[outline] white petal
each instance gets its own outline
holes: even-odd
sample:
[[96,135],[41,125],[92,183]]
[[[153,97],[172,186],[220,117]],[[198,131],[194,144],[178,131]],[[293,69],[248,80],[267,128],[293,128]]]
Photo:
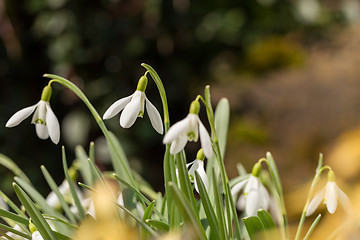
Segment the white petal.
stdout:
[[171,154],[175,154],[179,152],[184,148],[186,144],[188,139],[187,138],[186,136],[181,136],[183,137],[180,137],[172,142],[170,149],[170,152]]
[[351,201],[350,200],[346,194],[339,188],[337,188],[338,194],[337,192],[339,201],[347,213],[351,213],[352,207]]
[[146,103],[146,109],[150,119],[151,123],[153,127],[159,134],[163,134],[163,126],[162,119],[160,114],[153,104],[145,97]]
[[171,127],[170,128],[164,137],[163,142],[163,144],[167,144],[172,142],[177,138],[180,136],[185,134],[188,128],[189,122],[189,118],[187,117],[182,120],[176,123]]
[[136,91],[133,95],[132,99],[131,100],[125,107],[120,117],[120,125],[124,128],[128,128],[132,126],[136,120],[138,116],[140,109],[141,93],[140,91]]
[[50,137],[52,141],[57,145],[60,139],[60,128],[58,120],[51,108],[49,102],[47,102],[46,105],[46,124],[48,131]]
[[124,206],[124,202],[122,193],[120,193],[117,199],[117,204],[122,205],[120,206]]
[[[46,118],[46,102],[42,100],[40,100],[37,107],[35,112],[32,118],[32,119],[31,123],[36,124],[38,123],[45,124]],[[39,121],[40,119],[40,123]]]
[[4,201],[2,197],[0,197],[0,209],[9,210],[8,206],[5,201]]
[[258,191],[252,190],[254,191],[250,191],[246,196],[245,209],[248,217],[249,216],[256,216],[257,214],[257,212],[260,208],[260,204],[259,206],[261,196],[260,195]]
[[16,126],[22,122],[25,119],[31,115],[38,105],[39,103],[36,104],[32,106],[28,107],[27,107],[18,111],[7,121],[6,126],[7,127],[12,127]]
[[237,194],[239,193],[244,186],[248,181],[248,179],[241,181],[233,186],[231,190],[231,194],[235,200]]
[[[196,171],[200,174],[199,175],[200,177],[203,182],[206,189],[208,192],[209,186],[208,178],[204,169],[204,165],[202,161],[201,160],[202,164],[201,163]],[[198,185],[197,187],[196,177],[195,180],[195,186],[197,192],[198,190]]]
[[36,231],[32,233],[32,237],[31,240],[43,240],[43,238],[40,233],[39,231]]
[[259,191],[260,197],[260,208],[265,209],[263,210],[267,210],[269,209],[270,201],[270,197],[266,189],[260,181]]
[[113,117],[117,114],[130,102],[133,95],[133,94],[127,97],[123,98],[122,98],[113,103],[106,111],[103,116],[103,119],[108,119]]
[[48,138],[49,137],[48,130],[46,126],[42,124],[35,124],[36,132],[37,136],[41,139],[43,139],[43,140]]
[[309,204],[306,212],[306,216],[308,216],[312,215],[324,198],[325,193],[325,189],[322,189],[310,202]]
[[192,165],[188,171],[188,174],[192,176],[193,176],[193,180],[191,180],[191,182],[195,182],[194,181],[196,177],[195,176],[195,172],[199,167],[199,161],[201,161],[197,159],[195,160],[194,160]]
[[212,145],[210,137],[206,129],[200,120],[200,119],[198,120],[199,126],[200,138],[202,149],[203,147],[204,153],[204,154],[208,159],[211,158],[212,154]]
[[329,212],[329,213],[333,214],[336,211],[337,207],[337,186],[335,182],[328,182],[326,186],[326,191],[325,196],[327,208]]

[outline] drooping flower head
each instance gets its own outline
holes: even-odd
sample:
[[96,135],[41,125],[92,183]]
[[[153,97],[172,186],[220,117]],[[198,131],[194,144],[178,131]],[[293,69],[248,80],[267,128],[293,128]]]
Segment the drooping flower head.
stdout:
[[170,152],[171,154],[175,154],[181,151],[185,146],[188,141],[198,141],[199,135],[200,135],[201,146],[204,152],[205,156],[209,159],[212,155],[212,147],[211,140],[209,134],[204,126],[200,120],[198,115],[200,110],[200,103],[196,100],[191,103],[189,113],[187,117],[173,125],[168,131],[163,139],[163,143],[167,144],[171,143]]
[[12,127],[16,126],[22,122],[22,121],[28,117],[35,111],[34,115],[33,115],[31,123],[35,125],[37,136],[41,139],[47,139],[50,135],[50,139],[56,144],[59,142],[60,136],[60,128],[59,123],[57,119],[50,106],[49,100],[51,96],[52,90],[49,85],[44,88],[42,93],[41,100],[36,104],[26,108],[22,109],[17,112],[10,118],[6,124],[6,127]]
[[113,117],[121,111],[123,111],[120,117],[120,125],[124,128],[128,128],[132,126],[135,122],[138,116],[142,118],[144,114],[144,110],[145,106],[150,119],[151,123],[153,127],[159,134],[163,134],[163,126],[161,116],[157,109],[154,106],[146,97],[145,92],[147,85],[148,80],[146,76],[142,76],[139,80],[138,84],[137,89],[133,94],[127,97],[122,98],[111,105],[103,115],[103,119],[108,119]]
[[195,188],[197,192],[199,192],[198,188],[198,184],[196,178],[195,171],[197,171],[200,176],[200,177],[204,184],[206,189],[208,190],[209,185],[208,180],[204,167],[204,161],[205,157],[203,149],[200,149],[197,154],[196,159],[192,162],[187,164],[187,167],[191,167],[190,168],[188,172],[189,176],[191,182],[195,184]]
[[307,208],[306,215],[307,216],[311,216],[320,204],[322,201],[327,207],[328,211],[332,214],[336,211],[338,202],[339,201],[340,203],[344,208],[347,212],[350,212],[351,207],[351,203],[349,199],[345,193],[338,187],[335,181],[335,175],[333,171],[329,169],[328,176],[328,181],[325,187],[312,199]]
[[266,189],[261,182],[259,176],[261,169],[261,163],[259,162],[254,165],[251,176],[249,178],[234,185],[231,192],[234,199],[238,193],[244,188],[243,193],[239,198],[236,206],[240,209],[245,209],[246,215],[249,216],[256,216],[258,210],[261,209],[268,210],[270,203],[270,197]]

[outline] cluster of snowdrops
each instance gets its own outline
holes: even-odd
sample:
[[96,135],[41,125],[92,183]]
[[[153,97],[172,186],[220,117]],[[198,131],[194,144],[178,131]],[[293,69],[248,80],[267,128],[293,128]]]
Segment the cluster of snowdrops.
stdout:
[[[74,92],[87,106],[106,138],[112,162],[113,171],[101,172],[95,164],[94,143],[90,143],[90,147],[88,153],[80,145],[76,150],[76,158],[69,167],[64,146],[62,150],[62,160],[65,179],[58,187],[45,166],[41,166],[41,170],[52,191],[45,197],[41,196],[23,171],[9,158],[1,154],[0,163],[15,173],[13,188],[21,204],[20,208],[2,192],[0,192],[0,217],[4,220],[0,224],[0,239],[31,239],[35,240],[76,239],[260,239],[290,239],[282,186],[274,160],[270,153],[255,163],[250,174],[239,166],[239,177],[229,180],[225,170],[224,158],[230,111],[227,99],[220,99],[214,112],[210,96],[210,87],[206,86],[204,95],[199,95],[190,103],[189,114],[182,120],[172,125],[170,123],[166,92],[159,76],[151,66],[142,64],[146,71],[140,78],[135,93],[114,102],[101,117],[83,92],[70,81],[57,75],[45,74],[50,80],[43,90],[40,101],[15,113],[6,123],[6,127],[14,127],[32,115],[32,122],[35,126],[37,136],[42,139],[49,139],[57,145],[60,139],[60,125],[50,105],[53,84],[58,83]],[[165,194],[154,191],[149,184],[131,169],[121,145],[116,136],[107,129],[103,120],[114,117],[120,113],[120,127],[130,128],[138,118],[145,114],[145,108],[152,126],[158,134],[164,134],[163,141],[165,148],[163,163]],[[323,166],[321,154],[318,165],[298,226],[294,239],[307,239],[321,219],[320,213],[315,219],[310,227],[305,231],[302,227],[306,217],[312,215],[320,204],[325,203],[329,212],[334,214],[339,201],[349,212],[351,208],[350,200],[335,182],[335,174],[329,166]],[[148,84],[148,79],[152,79],[158,88],[163,108],[163,117],[146,96],[145,92]],[[184,148],[189,141],[198,142],[202,145],[193,161],[188,163]],[[327,183],[320,192],[314,194],[314,187],[324,172],[327,172]],[[199,116],[201,105],[205,108],[209,132]]]

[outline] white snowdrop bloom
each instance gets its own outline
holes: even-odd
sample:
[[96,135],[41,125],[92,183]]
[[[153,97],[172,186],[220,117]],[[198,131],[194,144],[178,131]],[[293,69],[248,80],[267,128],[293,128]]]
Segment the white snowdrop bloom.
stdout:
[[32,233],[32,237],[31,240],[43,240],[43,238],[40,233],[39,231],[36,231]]
[[234,199],[235,199],[238,193],[243,189],[243,194],[239,198],[236,206],[240,209],[245,209],[246,215],[249,216],[256,216],[259,209],[268,210],[270,203],[270,197],[268,192],[261,182],[262,181],[258,178],[261,167],[260,162],[254,165],[252,174],[249,178],[234,185],[232,189],[231,188],[231,193]]
[[198,101],[193,101],[191,104],[189,113],[186,118],[176,123],[169,129],[164,138],[163,141],[164,144],[168,144],[171,143],[170,152],[171,154],[175,154],[181,151],[185,146],[188,141],[198,141],[199,135],[200,135],[201,146],[204,152],[205,156],[209,159],[212,155],[212,145],[211,140],[209,134],[199,118],[198,114],[200,109],[200,105]]
[[311,216],[320,204],[322,201],[327,207],[328,211],[332,214],[337,210],[338,200],[340,203],[348,213],[351,211],[351,204],[350,200],[344,192],[339,188],[335,182],[335,176],[332,170],[328,173],[328,181],[325,187],[311,200],[309,204],[306,212],[306,216]]
[[147,98],[144,91],[146,90],[147,80],[146,76],[142,76],[139,81],[137,89],[133,94],[127,97],[121,99],[112,104],[103,115],[103,119],[108,119],[113,117],[121,111],[123,111],[120,117],[120,125],[124,128],[128,128],[132,126],[138,117],[143,117],[145,106],[151,122],[153,127],[159,134],[163,134],[163,125],[161,115],[155,107]]
[[14,127],[21,123],[25,119],[27,118],[35,111],[34,115],[33,115],[31,123],[35,124],[35,127],[37,135],[40,139],[47,139],[50,135],[50,139],[56,144],[59,142],[60,136],[60,129],[59,122],[51,108],[49,101],[51,94],[51,86],[46,86],[43,91],[41,99],[38,103],[29,107],[22,109],[17,112],[10,118],[6,124],[6,127]]
[[197,171],[199,175],[205,186],[206,190],[208,190],[209,186],[208,178],[205,171],[204,166],[204,156],[203,149],[200,149],[197,154],[197,155],[196,159],[192,162],[188,164],[186,164],[187,167],[191,166],[188,172],[189,176],[191,182],[195,184],[195,188],[197,192],[199,192],[198,187],[198,185],[196,179],[195,171]]

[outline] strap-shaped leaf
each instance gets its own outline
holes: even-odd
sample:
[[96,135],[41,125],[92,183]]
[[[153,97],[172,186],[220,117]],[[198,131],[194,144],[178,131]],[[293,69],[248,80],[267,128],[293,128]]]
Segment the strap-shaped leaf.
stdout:
[[218,223],[217,217],[216,217],[214,209],[211,202],[204,184],[198,172],[196,171],[195,170],[196,179],[199,191],[200,197],[200,199],[204,208],[205,214],[206,212],[207,219],[211,228],[212,235],[214,235],[215,239],[220,239]]
[[29,222],[30,221],[26,218],[22,216],[20,216],[14,213],[7,211],[3,209],[0,209],[0,216],[3,217],[10,219],[18,223],[19,223],[27,225]]
[[15,183],[13,183],[13,187],[15,191],[15,192],[23,206],[24,206],[32,221],[44,239],[50,240],[56,240],[56,238],[49,225],[41,214],[39,210],[35,207],[35,205],[31,200],[27,194]]
[[62,208],[67,216],[74,225],[76,222],[75,216],[74,215],[71,211],[62,194],[61,194],[59,189],[57,185],[53,179],[50,174],[45,167],[46,166],[41,166],[41,170],[47,182],[51,189],[56,195],[60,203]]
[[85,211],[81,203],[78,195],[77,195],[74,183],[70,176],[66,159],[65,149],[66,148],[62,147],[62,158],[63,166],[65,177],[68,182],[71,194],[74,201],[74,203],[78,210],[79,217],[80,219],[84,219],[85,215]]
[[95,182],[94,181],[88,160],[89,157],[86,152],[82,146],[77,146],[75,149],[75,153],[76,159],[80,165],[81,166],[79,169],[81,173],[81,175],[84,181],[87,185],[91,185]]
[[27,239],[31,239],[31,235],[24,233],[20,231],[14,229],[6,225],[0,223],[0,229],[5,230],[5,231],[13,233],[19,236]]
[[264,232],[265,234],[265,229],[263,224],[259,217],[255,216],[250,216],[252,217],[246,217],[241,220],[244,222],[244,223],[251,240],[255,240],[254,239],[258,240],[262,239]]
[[155,227],[156,228],[161,231],[168,232],[170,228],[169,229],[169,225],[163,222],[158,220],[146,219],[145,222],[151,226]]
[[190,203],[184,193],[180,191],[176,185],[171,182],[167,185],[169,185],[170,193],[172,195],[177,207],[179,208],[180,212],[180,213],[186,222],[190,224],[198,238],[202,240],[206,240],[207,238],[204,230],[202,226],[199,218],[197,214],[191,206],[190,208]]

